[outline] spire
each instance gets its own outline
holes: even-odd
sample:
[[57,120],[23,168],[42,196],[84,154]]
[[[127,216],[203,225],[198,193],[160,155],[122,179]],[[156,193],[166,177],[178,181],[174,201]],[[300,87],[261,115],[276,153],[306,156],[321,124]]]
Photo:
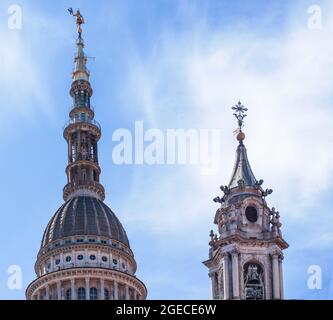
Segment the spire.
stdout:
[[85,54],[83,49],[84,47],[84,43],[82,38],[78,38],[80,39],[77,39],[77,52],[74,59],[75,67],[73,73],[73,81],[80,80],[84,80],[89,81],[89,72],[86,66],[87,60],[87,58]]
[[105,195],[104,188],[99,181],[101,171],[98,160],[98,142],[101,136],[101,129],[99,124],[94,118],[94,110],[91,104],[91,99],[93,92],[89,80],[89,73],[86,66],[87,58],[83,50],[84,46],[81,25],[85,22],[79,10],[75,14],[71,8],[67,10],[76,18],[78,37],[76,42],[77,50],[74,62],[75,66],[73,73],[73,80],[70,91],[70,94],[73,100],[72,108],[69,114],[70,119],[65,126],[64,131],[64,137],[68,144],[68,165],[66,169],[67,179],[67,183],[64,189],[64,197],[65,201],[77,195],[87,195],[99,198],[100,200],[104,200]]
[[243,106],[240,101],[231,109],[235,111],[234,116],[236,117],[238,124],[237,135],[237,139],[239,142],[236,152],[236,160],[233,171],[231,179],[228,186],[230,189],[241,185],[246,186],[254,186],[258,184],[258,183],[251,169],[247,155],[247,151],[243,143],[244,139],[245,139],[245,135],[242,130],[244,123],[244,118],[247,116],[245,112],[249,110]]
[[85,23],[84,19],[79,10],[78,9],[76,13],[74,13],[72,8],[69,8],[68,10],[72,16],[76,17],[76,21],[78,36],[76,43],[77,47],[77,52],[74,59],[75,67],[73,73],[73,81],[80,80],[84,80],[89,81],[89,72],[86,66],[87,60],[87,58],[84,52],[84,42],[82,36],[82,30],[81,25]]

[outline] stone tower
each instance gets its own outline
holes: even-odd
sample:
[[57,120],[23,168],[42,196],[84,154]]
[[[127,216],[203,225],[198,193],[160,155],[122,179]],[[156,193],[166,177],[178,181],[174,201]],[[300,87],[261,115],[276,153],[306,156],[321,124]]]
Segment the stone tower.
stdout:
[[45,230],[35,266],[37,277],[28,287],[26,291],[26,299],[43,300],[55,299],[60,300],[137,300],[146,299],[147,293],[146,287],[135,275],[137,267],[125,230],[116,216],[104,202],[105,194],[104,189],[100,182],[100,175],[101,171],[98,160],[98,150],[97,145],[101,135],[100,125],[94,120],[94,110],[91,104],[91,97],[93,93],[89,80],[90,75],[86,66],[87,58],[84,52],[84,44],[81,27],[84,22],[83,18],[79,11],[74,14],[70,8],[70,13],[77,18],[78,36],[76,44],[77,48],[74,63],[73,80],[70,91],[73,102],[69,115],[70,119],[64,129],[64,137],[68,144],[68,164],[66,168],[67,183],[63,190],[64,203],[56,212],[48,224]]
[[283,255],[282,251],[289,246],[283,238],[280,229],[281,225],[279,212],[267,205],[266,198],[273,190],[262,188],[263,180],[257,181],[251,169],[244,144],[245,135],[242,130],[246,109],[240,102],[233,109],[239,125],[237,139],[239,143],[236,153],[236,160],[229,185],[221,187],[223,197],[217,197],[213,200],[221,205],[215,215],[214,223],[218,226],[218,235],[211,231],[209,259],[203,263],[207,266],[212,283],[212,299],[250,299],[254,300],[261,299],[283,299],[283,276],[282,267]]

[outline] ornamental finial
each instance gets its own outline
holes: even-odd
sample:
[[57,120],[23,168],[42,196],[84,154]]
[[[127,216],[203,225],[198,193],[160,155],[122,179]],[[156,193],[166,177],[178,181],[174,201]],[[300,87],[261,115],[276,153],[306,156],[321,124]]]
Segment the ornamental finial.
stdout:
[[72,8],[69,8],[68,10],[71,15],[75,17],[76,17],[77,32],[78,32],[79,37],[78,37],[80,41],[82,38],[82,30],[81,25],[85,23],[84,19],[79,10],[79,9],[74,13]]
[[237,141],[238,139],[241,143],[245,138],[245,134],[242,132],[242,128],[244,125],[244,118],[248,115],[244,112],[248,111],[248,109],[244,107],[244,106],[240,101],[231,109],[235,111],[233,115],[236,117],[238,123],[238,127],[239,127],[236,132],[238,132],[237,137]]

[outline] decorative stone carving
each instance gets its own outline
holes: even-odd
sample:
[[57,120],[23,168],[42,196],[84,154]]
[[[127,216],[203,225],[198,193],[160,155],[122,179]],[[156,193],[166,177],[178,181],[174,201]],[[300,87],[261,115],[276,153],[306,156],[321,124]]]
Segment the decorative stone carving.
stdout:
[[264,290],[263,271],[260,265],[255,263],[250,263],[245,266],[244,273],[245,274],[244,278],[245,295],[245,299],[250,300],[260,300],[265,299]]
[[[237,117],[240,126],[237,132],[237,139],[239,143],[236,153],[236,161],[231,179],[228,186],[221,186],[220,188],[224,194],[222,198],[217,197],[213,200],[222,206],[217,210],[214,221],[218,226],[219,237],[212,232],[211,237],[211,246],[209,252],[209,259],[203,263],[211,270],[215,270],[223,264],[224,275],[223,279],[224,289],[220,289],[218,296],[227,299],[278,299],[283,297],[282,274],[282,263],[279,258],[274,258],[274,264],[270,255],[276,251],[281,255],[282,250],[288,247],[281,234],[280,214],[274,209],[270,210],[267,206],[265,198],[272,193],[272,189],[262,189],[263,180],[257,180],[253,173],[248,160],[244,143],[245,135],[242,130],[245,109],[240,102],[235,108]],[[246,213],[246,209],[252,206],[255,211],[250,209]],[[237,112],[240,112],[240,118]]]

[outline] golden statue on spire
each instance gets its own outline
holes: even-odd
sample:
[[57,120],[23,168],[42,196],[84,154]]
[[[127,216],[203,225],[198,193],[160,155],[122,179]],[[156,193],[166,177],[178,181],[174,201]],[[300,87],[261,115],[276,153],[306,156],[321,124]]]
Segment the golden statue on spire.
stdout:
[[68,10],[71,15],[75,17],[76,17],[76,19],[77,31],[79,35],[79,39],[81,39],[82,31],[81,25],[85,23],[84,19],[79,10],[79,8],[76,13],[74,13],[72,8],[69,8]]

